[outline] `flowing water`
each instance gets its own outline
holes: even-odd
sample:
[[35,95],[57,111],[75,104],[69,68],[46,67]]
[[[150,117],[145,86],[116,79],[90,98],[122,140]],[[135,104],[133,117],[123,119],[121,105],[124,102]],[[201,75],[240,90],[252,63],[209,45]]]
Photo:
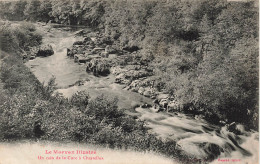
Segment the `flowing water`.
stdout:
[[[199,119],[195,119],[187,115],[181,114],[156,113],[153,108],[147,109],[138,107],[134,110],[126,110],[127,114],[136,115],[140,119],[145,121],[151,132],[163,139],[168,139],[177,141],[178,146],[187,153],[194,156],[199,159],[204,159],[209,156],[213,156],[219,158],[212,162],[215,163],[220,163],[219,159],[226,160],[225,163],[258,163],[258,132],[249,131],[241,135],[236,135],[228,131],[226,127],[219,127],[211,125],[203,120]],[[144,103],[152,103],[152,100],[136,93],[125,90],[123,86],[114,83],[115,76],[111,75],[107,77],[96,77],[90,74],[85,71],[85,66],[77,64],[73,60],[68,58],[66,54],[66,48],[70,47],[75,41],[84,39],[80,37],[75,37],[75,31],[71,30],[65,30],[65,28],[52,28],[49,26],[36,25],[42,33],[44,37],[43,42],[45,44],[51,44],[54,50],[54,55],[48,57],[42,58],[37,57],[36,59],[28,61],[26,64],[41,82],[47,82],[52,76],[56,76],[56,82],[59,88],[57,92],[62,93],[64,96],[69,97],[78,91],[87,90],[92,98],[97,96],[103,94],[109,97],[118,97],[119,101],[118,106],[124,109],[132,109],[137,106]],[[75,85],[72,85],[79,80],[84,81],[84,85],[79,86]]]

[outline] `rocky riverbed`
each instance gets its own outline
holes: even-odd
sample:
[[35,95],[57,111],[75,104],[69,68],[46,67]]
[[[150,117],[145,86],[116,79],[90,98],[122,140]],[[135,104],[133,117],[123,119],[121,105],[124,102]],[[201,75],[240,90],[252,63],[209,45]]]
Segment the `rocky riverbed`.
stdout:
[[[175,140],[180,148],[184,150],[187,154],[194,156],[199,159],[218,158],[238,159],[244,162],[256,163],[258,159],[258,146],[248,146],[249,144],[258,145],[258,133],[250,130],[245,130],[242,126],[235,124],[223,127],[211,125],[198,115],[194,117],[190,115],[179,113],[178,109],[183,107],[177,102],[166,92],[159,91],[154,88],[152,77],[153,68],[149,67],[144,61],[138,59],[138,48],[132,47],[125,47],[120,50],[115,50],[112,45],[108,46],[106,41],[100,33],[87,32],[77,29],[65,29],[64,27],[54,28],[54,26],[38,24],[37,26],[44,36],[43,43],[51,45],[54,51],[54,55],[42,58],[38,56],[36,59],[28,61],[26,64],[41,82],[46,82],[54,75],[59,88],[57,91],[67,97],[81,90],[87,90],[92,98],[96,97],[101,94],[111,97],[118,97],[119,101],[118,104],[119,108],[124,109],[128,114],[145,121],[148,128],[150,128],[150,132],[163,139]],[[164,111],[166,107],[171,113],[159,112],[161,106]],[[156,100],[157,108],[154,107],[153,100]],[[129,57],[130,53],[135,59]],[[82,35],[75,35],[80,33]]]

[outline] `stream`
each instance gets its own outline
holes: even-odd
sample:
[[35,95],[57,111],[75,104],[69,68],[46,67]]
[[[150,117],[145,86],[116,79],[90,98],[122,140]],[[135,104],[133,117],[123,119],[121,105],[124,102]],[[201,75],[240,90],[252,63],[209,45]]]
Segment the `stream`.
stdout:
[[[152,100],[137,93],[126,90],[123,85],[121,85],[114,83],[115,78],[112,74],[106,77],[96,77],[86,72],[84,65],[80,65],[67,57],[66,52],[67,48],[71,46],[76,41],[83,40],[83,37],[76,37],[75,34],[77,29],[72,30],[67,27],[58,27],[54,28],[49,25],[36,24],[37,28],[43,35],[43,44],[50,44],[54,50],[54,55],[42,58],[38,57],[25,63],[41,82],[47,83],[52,76],[56,77],[56,82],[58,86],[57,92],[62,93],[65,97],[69,97],[78,91],[87,90],[92,99],[102,94],[108,97],[118,97],[118,105],[120,109],[125,109],[126,113],[130,115],[135,115],[140,119],[145,121],[150,132],[163,139],[175,140],[180,148],[184,150],[187,154],[192,155],[199,159],[204,159],[212,154],[217,159],[211,163],[220,163],[220,161],[225,159],[230,161],[224,163],[249,163],[251,164],[258,163],[259,146],[258,137],[258,132],[252,131],[248,131],[241,135],[236,135],[228,131],[227,132],[227,127],[219,127],[211,125],[205,121],[200,119],[196,119],[188,115],[178,113],[174,114],[163,113],[163,112],[158,113],[152,108],[141,108],[136,106],[146,103],[152,104]],[[84,81],[84,85],[79,86],[74,84],[79,80]]]

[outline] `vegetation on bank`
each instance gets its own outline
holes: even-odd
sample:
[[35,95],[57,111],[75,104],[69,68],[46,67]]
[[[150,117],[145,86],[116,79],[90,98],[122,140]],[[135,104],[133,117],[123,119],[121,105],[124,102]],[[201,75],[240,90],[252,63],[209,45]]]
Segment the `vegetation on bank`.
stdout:
[[[102,95],[91,101],[87,91],[81,91],[74,94],[69,100],[54,92],[56,87],[55,78],[50,79],[47,85],[41,84],[37,79],[23,63],[22,58],[19,51],[36,44],[35,40],[29,39],[26,47],[20,47],[21,43],[24,39],[17,39],[16,33],[16,29],[25,29],[25,34],[30,33],[30,37],[38,37],[38,33],[31,33],[31,28],[25,28],[34,26],[30,24],[23,24],[16,28],[5,26],[0,27],[1,42],[6,42],[11,36],[12,40],[8,44],[16,43],[17,48],[11,46],[9,50],[2,46],[0,52],[1,56],[0,80],[3,84],[3,88],[0,95],[0,141],[8,141],[26,139],[36,140],[69,141],[81,142],[122,149],[129,149],[139,151],[152,151],[177,159],[193,159],[188,157],[177,147],[175,141],[163,141],[148,133],[144,126],[144,122],[138,121],[127,115],[117,107],[117,98],[108,98]],[[6,30],[10,32],[7,37],[4,35]],[[42,40],[37,40],[38,45]],[[215,157],[209,157],[209,161]]]
[[257,27],[258,9],[256,1],[237,2],[221,0],[204,0],[188,1],[174,0],[160,1],[134,0],[130,1],[102,0],[95,0],[91,1],[83,0],[67,0],[63,1],[57,0],[48,0],[40,1],[38,0],[26,1],[21,0],[16,2],[0,2],[0,14],[3,19],[15,20],[48,21],[65,24],[76,25],[86,25],[101,32],[106,40],[117,49],[123,49],[129,47],[137,47],[139,56],[138,60],[141,60],[153,68],[154,78],[154,87],[161,91],[167,92],[173,95],[178,102],[183,105],[183,110],[199,112],[203,113],[210,120],[216,122],[220,120],[225,120],[229,123],[234,121],[247,125],[251,128],[258,129],[258,43],[258,36]]

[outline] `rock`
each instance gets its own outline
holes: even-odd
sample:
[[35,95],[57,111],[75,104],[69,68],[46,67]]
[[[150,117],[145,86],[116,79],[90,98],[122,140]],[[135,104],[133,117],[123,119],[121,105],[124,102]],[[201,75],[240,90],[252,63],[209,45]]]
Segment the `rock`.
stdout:
[[24,52],[22,55],[23,60],[27,59],[28,57],[27,53]]
[[227,125],[227,130],[234,133],[234,134],[239,135],[246,133],[245,132],[245,128],[242,124],[238,124],[234,122],[230,123],[232,124]]
[[90,37],[85,37],[87,38],[84,38],[83,42],[87,43],[91,41],[92,41]]
[[162,99],[159,101],[159,105],[166,109],[168,105],[168,99]]
[[139,107],[143,108],[148,108],[153,107],[149,104],[144,104]]
[[29,59],[32,60],[36,58],[36,56],[35,55],[31,55]]
[[83,45],[85,43],[82,41],[77,41],[72,44],[74,45]]
[[94,72],[92,73],[96,76],[100,75],[105,76],[109,74],[110,72],[110,66],[108,62],[108,61],[101,59],[97,59],[95,58],[93,59],[89,62],[87,64],[86,71],[89,72]]
[[130,70],[140,70],[141,68],[141,66],[139,65],[129,65],[125,66],[125,69]]
[[149,90],[145,90],[147,91],[144,91],[143,95],[147,97],[151,97],[152,92]]
[[219,146],[213,143],[207,143],[203,142],[205,143],[200,143],[199,146],[200,147],[203,149],[206,154],[206,158],[210,160],[212,160],[219,156],[222,153],[220,152],[224,152],[223,148],[222,148]]
[[74,44],[71,49],[67,48],[67,56],[72,57],[74,57],[75,54],[85,54],[86,50],[86,46],[84,45],[80,45]]
[[44,57],[49,56],[54,54],[54,53],[53,49],[51,45],[47,44],[48,45],[43,45],[39,47],[38,51],[36,56],[43,56]]
[[49,20],[48,23],[48,24],[55,23],[57,23],[53,20]]
[[92,59],[84,56],[86,55],[82,54],[76,54],[74,57],[74,62],[83,63],[84,63],[88,62]]
[[[136,66],[127,66],[123,68],[118,66],[111,68],[111,72],[117,76],[117,82],[121,81],[127,81],[127,84],[131,83],[131,82],[142,78],[143,81],[146,77],[147,76],[148,76],[152,75],[144,70],[136,70]],[[139,87],[137,89],[137,86],[131,86],[130,88],[136,91]],[[121,74],[120,75],[120,76],[117,75]],[[124,77],[124,80],[123,79]]]
[[131,82],[133,83],[129,84],[131,85],[129,86],[133,88],[140,87],[141,81],[139,80],[135,80]]
[[244,134],[246,131],[245,132],[245,128],[242,124],[238,124],[236,127],[236,130],[240,132],[240,134]]
[[67,56],[71,56],[70,57],[72,56],[72,52],[68,47],[67,50]]
[[98,54],[102,52],[103,51],[105,51],[105,48],[95,48],[92,50],[92,54],[97,54],[98,52]]
[[29,51],[30,56],[37,56],[38,50],[39,52],[39,47],[31,47]]
[[130,103],[132,104],[130,105],[132,109],[134,109],[140,107],[140,104],[137,102],[134,101]]
[[109,56],[109,53],[107,52],[101,52],[100,56],[101,54],[101,57],[106,58],[110,57]]
[[115,83],[123,84],[127,84],[127,86],[130,82],[130,80],[126,79],[124,73],[120,73],[120,74],[116,76],[115,81]]
[[138,91],[138,93],[143,94],[143,92],[146,90],[142,87],[140,87]]
[[116,66],[111,68],[111,73],[115,75],[118,75],[127,71],[126,69],[120,67],[120,66]]
[[204,118],[204,116],[202,115],[195,115],[194,119],[195,118],[197,120],[203,120]]
[[73,86],[80,86],[84,85],[84,81],[80,80],[79,80],[75,82]]
[[110,54],[114,54],[118,53],[118,50],[117,50],[111,46],[109,45],[107,45],[105,49],[105,53],[106,52]]
[[87,49],[88,50],[83,51],[83,53],[85,56],[89,56],[92,55],[91,51]]
[[168,94],[162,94],[162,93],[158,95],[157,98],[158,100],[165,99],[169,98],[171,96]]
[[167,108],[167,110],[168,112],[173,111],[179,111],[183,108],[181,104],[175,100],[170,100],[172,101],[169,101]]
[[129,52],[132,52],[140,50],[140,48],[136,46],[127,46],[122,49]]
[[74,55],[77,54],[83,54],[86,49],[84,45],[73,45],[72,50],[72,51]]
[[137,70],[139,71],[135,70],[131,70],[127,72],[127,77],[131,78],[133,80],[149,76],[150,76],[152,75],[144,70]]
[[90,34],[90,30],[83,30],[85,29],[78,31],[74,34],[77,36],[86,36],[89,32]]

